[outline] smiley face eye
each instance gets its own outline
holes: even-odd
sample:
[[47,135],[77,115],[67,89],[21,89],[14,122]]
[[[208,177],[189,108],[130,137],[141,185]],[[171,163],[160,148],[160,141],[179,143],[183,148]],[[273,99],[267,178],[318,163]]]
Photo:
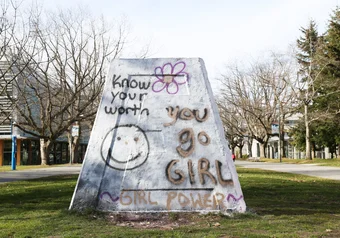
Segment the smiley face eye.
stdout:
[[120,139],[121,141],[121,137],[117,137],[118,142]]
[[136,142],[138,142],[139,138],[137,137],[135,137],[134,140]]

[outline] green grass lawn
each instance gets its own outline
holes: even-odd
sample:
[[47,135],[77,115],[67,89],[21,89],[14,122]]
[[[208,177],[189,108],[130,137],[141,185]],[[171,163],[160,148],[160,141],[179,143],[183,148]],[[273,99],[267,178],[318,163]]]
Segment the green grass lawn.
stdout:
[[[24,165],[16,166],[16,170],[22,170],[33,169],[48,168],[52,167],[67,166],[81,166],[78,164],[72,164],[66,163],[68,164],[64,164],[46,165]],[[0,166],[0,172],[3,172],[12,171],[12,170],[11,166],[7,166],[9,165],[5,166]]]
[[[35,169],[42,168],[46,168],[50,167],[48,165],[44,166],[36,165],[30,165],[28,166],[16,166],[16,170],[20,170]],[[0,166],[0,172],[12,171],[12,170],[11,166],[7,166],[9,165],[5,166]]]
[[[293,159],[283,158],[282,161],[283,163],[298,164],[316,164],[322,166],[329,166],[340,167],[340,158],[328,159],[322,159],[316,158],[312,160],[298,159]],[[260,162],[281,163],[279,159],[275,159],[262,158],[261,157]]]
[[[220,215],[199,215],[186,216],[191,221],[180,226],[169,229],[148,229],[144,227],[135,228],[130,225],[120,226],[108,218],[108,214],[89,212],[82,214],[75,212],[69,212],[68,208],[76,182],[77,176],[62,176],[58,177],[16,182],[0,185],[0,237],[121,237],[340,237],[340,181],[325,180],[306,176],[251,169],[237,168],[244,195],[249,211],[245,214],[236,215],[232,217],[228,217]],[[170,214],[174,223],[180,223],[176,215]]]

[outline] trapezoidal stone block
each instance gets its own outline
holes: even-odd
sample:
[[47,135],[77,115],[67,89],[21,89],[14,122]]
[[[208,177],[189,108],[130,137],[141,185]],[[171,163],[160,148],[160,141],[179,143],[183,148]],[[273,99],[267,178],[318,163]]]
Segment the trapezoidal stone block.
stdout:
[[91,208],[104,211],[127,212],[195,211],[202,212],[226,212],[233,211],[244,212],[246,207],[235,167],[233,163],[211,88],[207,76],[203,60],[196,58],[170,59],[126,59],[114,60],[111,64],[80,175],[75,189],[70,208],[80,210]]

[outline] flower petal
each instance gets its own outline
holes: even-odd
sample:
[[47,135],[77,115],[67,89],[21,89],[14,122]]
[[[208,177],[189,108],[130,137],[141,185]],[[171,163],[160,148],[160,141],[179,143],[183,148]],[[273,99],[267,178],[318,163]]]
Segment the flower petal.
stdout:
[[172,73],[175,74],[181,73],[185,68],[186,66],[185,62],[181,61],[177,62],[176,64],[174,64]]
[[172,74],[173,72],[173,67],[171,63],[167,63],[163,65],[162,69],[162,73],[165,74]]
[[158,79],[163,80],[163,74],[162,67],[156,67],[154,71],[155,73],[155,75]]
[[189,74],[185,72],[182,72],[176,76],[174,76],[174,79],[178,85],[181,85],[187,83],[189,78]]
[[159,80],[155,82],[154,82],[152,86],[152,90],[155,92],[159,92],[163,90],[166,86],[167,84],[162,81],[163,80]]
[[167,84],[166,89],[169,94],[175,94],[179,91],[179,87],[176,81],[174,81],[169,84]]

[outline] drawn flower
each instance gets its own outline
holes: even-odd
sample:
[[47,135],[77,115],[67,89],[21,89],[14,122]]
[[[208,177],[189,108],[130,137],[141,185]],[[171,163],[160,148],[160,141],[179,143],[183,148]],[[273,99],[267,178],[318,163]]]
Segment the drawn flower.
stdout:
[[158,80],[153,83],[152,88],[153,91],[158,93],[165,89],[166,89],[167,93],[170,94],[176,94],[179,90],[179,85],[181,85],[185,84],[188,80],[188,73],[184,72],[184,70],[186,66],[185,62],[181,61],[179,61],[173,65],[169,63],[164,64],[161,68],[160,66],[155,68],[155,75]]

